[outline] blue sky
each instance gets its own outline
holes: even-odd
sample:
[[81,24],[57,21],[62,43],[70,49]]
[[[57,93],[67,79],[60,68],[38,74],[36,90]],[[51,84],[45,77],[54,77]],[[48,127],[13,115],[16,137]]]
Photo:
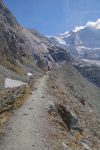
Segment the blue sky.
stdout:
[[38,30],[40,32],[45,35],[55,35],[59,33],[63,33],[69,30],[71,30],[75,28],[75,26],[85,25],[88,21],[96,21],[99,17],[100,19],[100,0],[4,0],[5,3],[8,7],[13,13],[16,17],[20,24],[21,24],[26,27],[30,28],[34,28]]

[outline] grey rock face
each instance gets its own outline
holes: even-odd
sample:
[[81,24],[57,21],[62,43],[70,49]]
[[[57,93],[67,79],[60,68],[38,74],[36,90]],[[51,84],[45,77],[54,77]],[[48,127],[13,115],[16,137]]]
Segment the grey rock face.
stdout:
[[92,64],[92,65],[87,62],[81,61],[81,60],[73,63],[73,64],[78,71],[88,80],[97,86],[100,87],[100,66],[95,64]]
[[79,124],[78,118],[73,115],[71,115],[71,129],[74,129],[78,127],[78,122]]
[[46,108],[49,114],[50,113],[51,115],[51,113],[56,111],[56,109],[55,105],[52,101],[48,101],[46,107]]
[[5,112],[3,111],[8,110],[12,108],[15,101],[16,100],[17,100],[25,94],[26,86],[21,86],[19,87],[8,89],[2,92],[0,90],[0,113]]
[[[2,1],[0,1],[0,55],[1,65],[5,66],[8,68],[18,72],[22,69],[26,67],[22,67],[23,65],[33,69],[34,66],[36,65],[41,68],[42,68],[46,65],[45,62],[46,61],[55,62],[68,60],[66,59],[70,57],[66,55],[69,55],[62,49],[58,47],[54,46],[54,44],[44,36],[36,31],[37,30],[27,29],[25,28],[18,24],[18,23],[15,18],[12,14],[4,5]],[[52,52],[53,50],[53,54]]]
[[58,105],[57,109],[58,107],[58,112],[60,115],[62,119],[65,123],[66,124],[69,131],[72,129],[73,129],[77,130],[78,128],[79,122],[77,117],[74,116],[76,115],[73,115],[69,110],[65,110],[67,109],[62,105]]

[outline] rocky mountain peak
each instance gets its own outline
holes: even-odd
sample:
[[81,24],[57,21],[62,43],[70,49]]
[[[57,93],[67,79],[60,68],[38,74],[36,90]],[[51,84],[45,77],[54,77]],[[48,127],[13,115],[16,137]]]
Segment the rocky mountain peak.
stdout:
[[[69,32],[64,33],[66,34],[61,34],[56,36],[52,38],[53,37],[49,37],[50,40],[60,46],[65,48],[65,50],[69,52],[74,58],[85,59],[91,59],[100,60],[100,27],[99,29],[100,25],[100,21],[99,19],[95,22],[88,22],[86,26],[81,26],[77,27],[73,30]],[[60,42],[60,39],[63,40],[63,43]],[[58,40],[56,39],[59,38]]]

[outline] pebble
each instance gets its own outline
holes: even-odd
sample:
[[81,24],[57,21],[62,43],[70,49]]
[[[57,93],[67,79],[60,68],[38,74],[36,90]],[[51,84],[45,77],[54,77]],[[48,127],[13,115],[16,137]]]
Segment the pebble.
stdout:
[[28,109],[32,110],[34,108],[31,107]]
[[22,115],[30,115],[26,113],[24,114]]
[[44,96],[40,98],[46,98]]
[[64,150],[67,150],[67,145],[63,142],[62,144],[64,148]]
[[36,130],[35,129],[35,133],[38,133],[40,131]]
[[84,150],[92,150],[88,145],[82,142],[81,141],[81,145],[86,149]]
[[36,114],[35,113],[34,118],[36,118]]

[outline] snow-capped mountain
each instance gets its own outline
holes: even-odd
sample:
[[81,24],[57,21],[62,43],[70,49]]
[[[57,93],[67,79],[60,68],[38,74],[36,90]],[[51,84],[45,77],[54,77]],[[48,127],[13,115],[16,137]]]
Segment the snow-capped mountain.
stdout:
[[53,43],[58,45],[66,49],[72,56],[76,58],[87,59],[93,59],[100,60],[100,19],[99,19],[95,22],[88,22],[85,26],[81,26],[77,27],[73,30],[69,32],[65,32],[64,34],[60,34],[56,36],[52,37],[49,37],[49,38]]

